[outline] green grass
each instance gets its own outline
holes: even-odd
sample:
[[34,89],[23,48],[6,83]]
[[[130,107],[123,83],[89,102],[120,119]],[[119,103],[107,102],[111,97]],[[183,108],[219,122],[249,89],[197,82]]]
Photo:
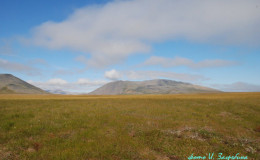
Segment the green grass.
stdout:
[[70,159],[81,160],[112,159],[110,160],[129,159],[134,159],[138,160],[147,159],[176,159],[187,159],[191,154],[203,156],[214,152],[217,160],[217,154],[222,153],[225,155],[235,155],[239,153],[251,159],[260,159],[260,134],[259,130],[260,122],[260,93],[224,93],[220,94],[167,95],[113,96],[68,96],[46,95],[0,95],[0,160],[16,159],[49,160],[65,160]]

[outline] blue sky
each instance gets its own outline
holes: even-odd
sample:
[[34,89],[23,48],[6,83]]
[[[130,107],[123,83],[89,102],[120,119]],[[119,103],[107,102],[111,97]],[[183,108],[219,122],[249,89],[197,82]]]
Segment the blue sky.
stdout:
[[66,0],[46,0],[42,1],[26,0],[0,0],[0,73],[10,73],[26,81],[44,89],[53,90],[59,89],[70,92],[88,92],[108,82],[116,80],[141,80],[162,78],[193,83],[227,91],[260,91],[260,12],[260,0],[214,0],[210,1],[200,0],[195,1],[187,0],[180,1],[174,0],[117,0],[113,1],[105,0],[76,0],[72,1]]

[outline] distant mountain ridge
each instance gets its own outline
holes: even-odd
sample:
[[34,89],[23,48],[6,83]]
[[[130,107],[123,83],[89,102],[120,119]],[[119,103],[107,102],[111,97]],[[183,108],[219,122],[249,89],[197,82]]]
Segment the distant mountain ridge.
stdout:
[[0,94],[48,94],[48,92],[44,91],[43,90],[28,83],[10,74],[0,74]]
[[190,84],[191,83],[180,82],[171,80],[161,79],[155,79],[157,80],[137,81],[117,81],[108,83],[92,92],[88,94],[95,95],[119,95],[126,94],[124,95],[141,94],[168,94],[189,93],[210,93],[221,92],[221,91],[214,89],[202,86]]
[[68,92],[58,89],[54,89],[56,90],[45,90],[48,92],[54,94],[59,94],[63,95],[70,94]]

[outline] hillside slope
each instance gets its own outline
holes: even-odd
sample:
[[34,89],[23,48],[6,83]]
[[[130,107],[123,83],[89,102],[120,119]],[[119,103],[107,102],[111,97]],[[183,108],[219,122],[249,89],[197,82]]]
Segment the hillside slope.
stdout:
[[206,93],[221,92],[219,91],[211,88],[195,85],[188,83],[181,82],[169,80],[159,79],[155,80],[141,81],[117,81],[106,84],[92,92],[88,94],[95,95],[110,95],[131,94],[169,94],[188,93]]
[[48,92],[44,91],[43,90],[32,85],[10,74],[0,74],[0,94],[48,94]]

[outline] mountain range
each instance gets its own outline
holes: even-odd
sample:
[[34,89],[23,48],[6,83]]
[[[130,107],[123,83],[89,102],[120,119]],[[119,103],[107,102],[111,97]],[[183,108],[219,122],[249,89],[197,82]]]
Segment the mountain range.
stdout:
[[[221,91],[210,88],[189,83],[163,79],[155,79],[157,80],[135,81],[116,81],[108,83],[101,87],[89,93],[89,95],[130,95],[151,94],[170,94],[193,93],[213,93]],[[67,94],[71,92],[66,92],[61,90],[49,91],[45,91],[26,82],[10,74],[0,74],[0,94],[50,94],[48,93],[57,94]]]
[[108,83],[92,92],[88,93],[91,95],[128,95],[132,94],[130,95],[136,94],[134,95],[147,94],[172,94],[191,93],[212,93],[219,92],[221,91],[210,88],[197,85],[195,85],[188,83],[180,82],[171,80],[159,79],[155,79],[157,80],[137,81],[117,81]]

